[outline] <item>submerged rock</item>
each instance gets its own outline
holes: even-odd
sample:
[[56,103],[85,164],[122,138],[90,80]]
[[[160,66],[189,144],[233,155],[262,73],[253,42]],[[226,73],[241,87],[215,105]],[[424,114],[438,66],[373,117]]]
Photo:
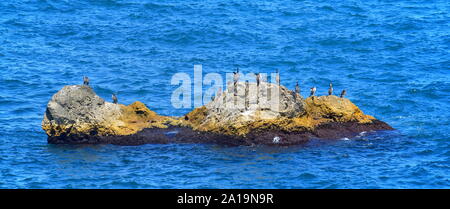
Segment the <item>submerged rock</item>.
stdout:
[[187,114],[183,117],[175,117],[161,116],[150,110],[142,102],[136,102],[128,106],[110,103],[97,96],[89,86],[80,85],[66,86],[53,96],[48,104],[42,125],[48,136],[48,143],[107,143],[125,145],[135,145],[149,143],[216,143],[234,145],[251,145],[256,144],[279,145],[288,145],[304,143],[312,138],[319,138],[336,139],[344,137],[351,137],[363,131],[380,130],[388,130],[392,129],[389,125],[370,116],[365,114],[348,99],[335,96],[315,96],[305,99],[284,87],[275,84],[263,82],[258,85],[254,83],[238,82],[215,97],[213,101]]

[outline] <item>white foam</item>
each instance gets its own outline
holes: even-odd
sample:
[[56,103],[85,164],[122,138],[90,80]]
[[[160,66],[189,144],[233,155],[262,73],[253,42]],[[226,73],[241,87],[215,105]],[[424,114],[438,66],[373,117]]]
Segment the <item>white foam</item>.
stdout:
[[279,143],[281,139],[279,136],[275,136],[273,139],[273,143]]

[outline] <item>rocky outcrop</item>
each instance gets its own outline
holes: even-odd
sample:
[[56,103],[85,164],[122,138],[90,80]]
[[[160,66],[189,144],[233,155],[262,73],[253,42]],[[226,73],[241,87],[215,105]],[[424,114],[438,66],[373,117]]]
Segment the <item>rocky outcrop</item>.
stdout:
[[305,101],[300,95],[296,95],[291,91],[282,86],[269,83],[261,83],[258,87],[256,83],[249,83],[247,97],[245,92],[246,84],[242,82],[236,84],[237,90],[230,88],[216,97],[213,101],[202,107],[196,109],[185,116],[185,124],[191,127],[195,130],[212,132],[229,135],[235,135],[244,136],[256,128],[257,124],[271,121],[273,122],[280,119],[299,117],[305,114]]
[[42,127],[46,132],[49,137],[49,142],[54,143],[96,143],[95,137],[100,137],[120,135],[129,135],[134,134],[143,129],[155,127],[160,128],[166,128],[168,123],[173,120],[169,117],[160,116],[150,110],[142,102],[136,102],[127,106],[120,104],[114,104],[106,101],[98,96],[89,86],[83,85],[73,85],[71,86],[66,86],[55,94],[49,102],[42,123]]
[[[233,91],[226,91],[212,102],[202,107],[195,109],[185,116],[186,124],[194,130],[209,133],[213,133],[234,138],[239,137],[244,140],[243,144],[272,144],[285,145],[298,144],[307,141],[312,138],[321,138],[334,139],[346,137],[351,137],[363,131],[382,130],[390,130],[393,128],[369,115],[365,115],[360,109],[349,100],[332,95],[319,97],[315,96],[305,99],[284,87],[272,84],[262,84],[261,88],[271,89],[272,92],[279,92],[279,98],[275,97],[270,101],[251,105],[235,107],[233,103],[237,102],[226,98],[235,98]],[[273,111],[273,104],[279,101],[278,106]],[[261,98],[265,94],[255,93]],[[238,97],[238,102],[243,99]],[[243,85],[241,82],[238,87]]]
[[48,143],[107,143],[125,145],[135,145],[149,143],[216,143],[232,145],[249,145],[256,144],[279,145],[288,145],[304,143],[312,138],[320,138],[333,139],[345,137],[351,137],[363,131],[382,130],[388,130],[393,129],[389,125],[370,116],[365,114],[348,99],[332,96],[309,97],[305,99],[284,87],[275,84],[263,82],[258,85],[254,83],[239,82],[215,96],[213,100],[204,106],[195,109],[183,117],[175,117],[161,116],[150,110],[142,102],[136,102],[128,106],[110,103],[97,96],[91,88],[83,85],[67,86],[54,95],[48,104],[42,125],[48,136]]

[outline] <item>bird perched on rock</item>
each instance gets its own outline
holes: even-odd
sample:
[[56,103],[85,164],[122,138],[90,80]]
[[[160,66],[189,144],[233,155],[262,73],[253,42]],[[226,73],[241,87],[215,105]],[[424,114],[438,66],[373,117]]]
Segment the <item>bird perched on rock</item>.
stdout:
[[245,83],[245,96],[248,96],[249,92],[249,83],[248,79]]
[[312,87],[311,89],[310,96],[314,96],[316,91],[316,87]]
[[89,85],[89,78],[87,76],[83,76],[83,85]]
[[257,86],[259,86],[261,78],[260,75],[260,73],[256,73],[255,76],[256,76],[256,80]]
[[340,97],[341,98],[343,98],[346,94],[346,90],[345,89],[341,92]]
[[280,78],[279,71],[280,70],[276,69],[276,81],[277,85],[280,85]]
[[237,96],[237,83],[239,79],[239,68],[237,68],[237,71],[233,72],[234,76],[233,74],[233,84],[234,96]]
[[236,85],[237,81],[238,83],[239,77],[239,68],[236,68],[238,69],[234,72],[233,73],[233,77],[234,85]]
[[117,104],[118,103],[118,99],[116,95],[114,94],[112,94],[112,100],[114,104]]
[[332,83],[329,84],[328,95],[332,95],[333,91]]
[[299,95],[300,95],[300,90],[299,83],[297,80],[295,87],[295,93]]
[[248,99],[249,95],[249,87],[250,89],[249,85],[249,81],[247,80],[245,83],[245,98],[244,96],[245,100],[245,102],[244,106],[245,104],[245,109],[247,110],[249,103],[249,97]]

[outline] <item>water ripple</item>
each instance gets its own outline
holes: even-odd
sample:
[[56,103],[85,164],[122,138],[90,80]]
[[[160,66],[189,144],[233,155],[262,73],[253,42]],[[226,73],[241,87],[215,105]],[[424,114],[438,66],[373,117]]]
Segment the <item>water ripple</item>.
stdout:
[[[238,1],[201,2],[188,0],[167,2],[122,0],[101,0],[62,1],[56,0],[22,1],[5,0],[0,2],[0,150],[0,188],[450,188],[448,173],[450,152],[449,117],[450,84],[449,51],[450,43],[448,5],[446,1],[398,1],[394,2],[364,1],[297,1],[269,2]],[[82,75],[90,76],[95,92],[108,101],[112,93],[117,93],[121,102],[128,104],[140,100],[159,113],[167,115],[182,115],[192,109],[173,109],[168,101],[175,86],[169,85],[171,76],[179,71],[192,75],[193,64],[202,64],[204,72],[229,72],[238,66],[244,71],[272,72],[276,68],[281,69],[282,83],[292,89],[299,79],[305,96],[310,86],[318,86],[318,94],[326,94],[328,82],[333,82],[336,90],[347,89],[349,98],[365,112],[383,120],[395,127],[397,131],[363,133],[353,138],[334,141],[313,140],[307,145],[278,148],[260,146],[250,147],[225,147],[213,145],[191,145],[179,144],[120,147],[109,145],[48,145],[40,125],[47,102],[63,85],[82,83]]]

